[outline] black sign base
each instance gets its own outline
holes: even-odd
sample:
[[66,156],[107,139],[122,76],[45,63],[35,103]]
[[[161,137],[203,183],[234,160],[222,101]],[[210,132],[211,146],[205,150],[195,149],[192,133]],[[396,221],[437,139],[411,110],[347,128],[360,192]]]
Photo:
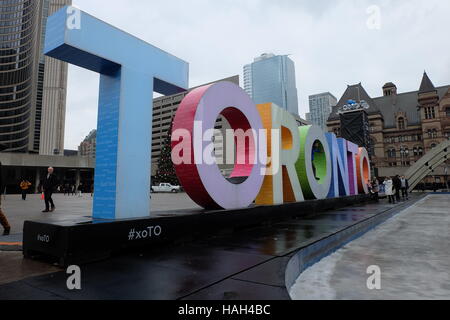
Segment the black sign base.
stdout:
[[61,266],[86,263],[107,258],[114,252],[143,246],[147,247],[156,246],[166,243],[176,243],[187,242],[197,237],[203,237],[238,228],[243,228],[265,223],[310,215],[332,209],[340,208],[370,200],[368,195],[358,195],[349,197],[309,201],[273,206],[257,206],[238,210],[204,211],[185,212],[175,216],[173,212],[167,212],[168,218],[158,212],[163,217],[112,221],[81,218],[77,220],[72,219],[53,221],[26,221],[24,225],[23,253],[26,258],[48,257],[57,262]]

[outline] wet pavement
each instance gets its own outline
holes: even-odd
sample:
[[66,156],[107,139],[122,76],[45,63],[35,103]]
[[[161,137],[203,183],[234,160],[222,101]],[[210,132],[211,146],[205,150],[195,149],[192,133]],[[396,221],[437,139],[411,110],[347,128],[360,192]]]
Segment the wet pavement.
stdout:
[[[0,299],[195,299],[217,299],[224,300],[247,299],[289,299],[289,295],[285,287],[284,278],[285,266],[292,254],[311,243],[388,210],[398,210],[398,206],[388,204],[384,201],[379,204],[365,204],[328,212],[308,218],[294,219],[249,229],[238,230],[231,234],[225,234],[206,239],[194,241],[182,246],[165,246],[157,250],[141,250],[116,256],[108,260],[82,266],[82,291],[69,291],[66,286],[67,275],[63,270],[40,263],[42,270],[37,270],[44,275],[32,276],[36,273],[22,274],[19,282],[17,274],[8,280],[8,274],[2,278],[3,285],[0,285]],[[0,251],[0,266],[3,274],[14,268],[18,263],[18,257],[12,260]],[[35,261],[23,260],[25,264],[30,263],[39,263]]]
[[[23,259],[22,252],[16,251],[0,251],[0,285],[23,279],[50,273],[53,273],[61,271],[61,269],[51,265],[38,261]],[[19,295],[16,299],[21,299]]]
[[[300,300],[369,299],[383,300],[406,299],[450,299],[450,195],[431,195],[405,210],[383,224],[324,259],[305,271],[299,278],[291,291],[292,298]],[[381,289],[369,290],[367,284],[368,278],[373,274],[368,274],[366,269],[370,266],[376,266],[380,268],[381,274]]]
[[[62,194],[54,194],[53,198],[57,208],[54,213],[41,213],[45,207],[44,201],[40,199],[40,195],[28,195],[26,201],[22,200],[20,195],[8,195],[2,198],[2,208],[7,216],[12,227],[11,234],[21,234],[23,230],[23,222],[26,220],[53,219],[57,220],[61,215],[66,219],[72,217],[75,219],[82,217],[91,217],[93,199],[90,194],[83,194],[81,198],[77,196],[66,196]],[[182,214],[181,211],[202,209],[197,205],[184,193],[171,194],[156,193],[152,195],[152,209],[153,215],[159,216],[163,215],[162,211],[173,211],[175,215]],[[6,240],[0,236],[0,241]]]

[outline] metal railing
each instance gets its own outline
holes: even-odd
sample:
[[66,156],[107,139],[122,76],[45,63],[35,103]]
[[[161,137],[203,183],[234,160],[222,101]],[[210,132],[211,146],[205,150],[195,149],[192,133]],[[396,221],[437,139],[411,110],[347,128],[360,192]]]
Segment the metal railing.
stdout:
[[407,171],[405,175],[409,182],[409,192],[411,192],[424,178],[432,173],[438,167],[449,159],[450,147],[450,140],[448,140],[443,142],[428,152],[425,156],[420,159]]

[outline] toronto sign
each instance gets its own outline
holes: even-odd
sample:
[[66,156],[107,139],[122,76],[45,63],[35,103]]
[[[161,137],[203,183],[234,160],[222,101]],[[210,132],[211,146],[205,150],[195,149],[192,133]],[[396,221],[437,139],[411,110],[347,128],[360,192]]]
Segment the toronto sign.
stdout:
[[[220,82],[193,90],[183,100],[175,116],[172,131],[172,156],[178,178],[191,199],[205,209],[230,209],[243,208],[253,205],[271,205],[368,193],[367,183],[370,179],[370,165],[367,150],[314,126],[298,126],[294,117],[286,111],[271,103],[256,105],[240,87],[228,82]],[[151,209],[150,187],[153,92],[168,95],[185,91],[188,87],[189,69],[188,63],[74,7],[67,6],[48,18],[44,53],[49,56],[100,74],[97,135],[97,146],[93,211],[93,219],[122,219],[148,217]],[[229,178],[224,177],[214,156],[214,125],[220,115],[230,124],[230,136],[235,143],[233,158],[234,168]]]

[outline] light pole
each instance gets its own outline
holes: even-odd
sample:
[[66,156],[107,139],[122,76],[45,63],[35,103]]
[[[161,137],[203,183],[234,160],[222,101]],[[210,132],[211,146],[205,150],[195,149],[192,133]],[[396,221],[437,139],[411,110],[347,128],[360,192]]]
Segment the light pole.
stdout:
[[444,175],[445,183],[447,191],[449,191],[450,187],[449,188],[448,177],[448,166],[446,165],[444,169]]

